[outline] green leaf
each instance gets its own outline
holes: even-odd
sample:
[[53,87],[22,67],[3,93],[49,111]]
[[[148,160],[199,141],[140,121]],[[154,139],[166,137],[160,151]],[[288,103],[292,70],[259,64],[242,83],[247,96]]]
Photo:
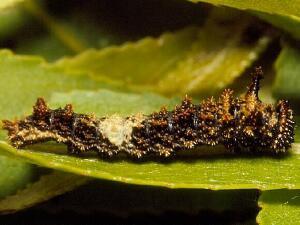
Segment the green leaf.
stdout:
[[222,5],[244,10],[249,10],[253,11],[255,15],[288,32],[292,34],[296,38],[300,39],[300,33],[299,29],[300,25],[300,1],[298,0],[281,1],[281,0],[257,1],[252,1],[248,0],[244,1],[224,0],[190,0],[193,2],[205,2],[217,5]]
[[67,74],[53,68],[40,58],[39,57],[21,56],[15,55],[8,51],[0,51],[0,76],[1,80],[0,85],[0,118],[13,118],[23,116],[31,111],[30,106],[35,102],[36,98],[41,96],[46,99],[50,97],[51,93],[55,91],[70,91],[74,89],[97,89],[103,86],[102,84],[91,79],[87,76],[82,74],[72,75]]
[[[52,145],[51,148],[46,145],[41,145],[46,148],[47,152],[34,151],[29,149],[25,150],[19,150],[15,149],[5,142],[1,141],[0,147],[3,151],[13,156],[42,166],[86,176],[123,182],[128,183],[161,186],[173,188],[194,188],[219,189],[243,189],[256,188],[265,190],[269,189],[284,188],[296,189],[300,187],[300,174],[295,172],[300,170],[300,163],[299,144],[294,145],[289,156],[281,158],[263,157],[251,157],[228,155],[218,155],[214,157],[197,156],[197,153],[193,158],[188,157],[166,160],[165,162],[157,161],[148,161],[139,163],[124,159],[116,160],[102,160],[89,155],[82,154],[82,157],[70,156],[66,155],[66,149],[64,155],[60,154],[55,150],[59,145]],[[142,104],[148,101],[157,102],[161,103],[161,97],[150,96],[144,95],[139,97],[135,94],[127,94],[107,92],[100,91],[99,93],[87,92],[85,96],[83,92],[67,94],[65,98],[62,94],[54,95],[51,102],[58,101],[61,105],[72,98],[72,103],[79,106],[79,112],[86,112],[85,107],[98,115],[102,115],[101,109],[108,108],[105,114],[109,115],[118,112],[124,115],[130,109],[136,106],[136,111],[143,113],[156,109],[155,104],[147,105]],[[215,148],[211,148],[203,147],[198,150],[208,152]],[[134,95],[137,102],[132,102]],[[83,96],[77,99],[76,96]]]
[[17,32],[27,21],[28,20],[24,13],[20,8],[21,7],[14,7],[4,10],[0,10],[0,40],[2,41],[6,39],[4,38],[11,38],[11,35]]
[[[78,89],[83,88],[94,89],[100,87],[100,84],[83,75],[72,76],[59,72],[47,65],[44,61],[37,57],[23,57],[14,55],[8,51],[0,51],[0,119],[21,117],[30,112],[31,110],[29,106],[33,104],[37,97],[44,96],[45,98],[49,97],[52,91],[69,91],[74,88]],[[0,166],[2,173],[0,181],[0,197],[15,193],[19,189],[24,187],[27,183],[32,181],[35,171],[31,165],[4,157],[0,157]],[[1,129],[0,138],[4,141],[6,136]]]
[[[294,173],[300,169],[299,164],[300,154],[293,154],[283,159],[262,157],[257,158],[229,157],[220,156],[222,157],[187,159],[162,162],[148,162],[138,163],[125,160],[115,161],[105,161],[95,158],[82,158],[78,157],[26,150],[17,150],[1,140],[0,144],[1,150],[10,153],[17,158],[49,168],[56,169],[81,175],[133,184],[138,184],[158,186],[173,188],[201,188],[217,190],[224,189],[248,189],[255,188],[265,190],[283,188],[296,189],[300,187],[300,181],[299,173]],[[294,151],[300,147],[293,147]]]
[[4,156],[0,156],[0,168],[1,172],[0,181],[0,199],[5,197],[5,196],[13,194],[18,191],[18,190],[23,188],[29,183],[33,182],[37,174],[36,167],[30,164],[25,163],[18,160],[12,159]]
[[290,33],[294,38],[299,39],[300,39],[300,17],[292,16],[285,16],[273,14],[263,13],[255,12],[254,14],[258,16],[259,18],[263,19],[277,27],[278,27],[285,31]]
[[293,100],[299,100],[300,96],[300,51],[297,47],[286,44],[283,48],[277,60],[275,65],[276,73],[276,77],[273,85],[273,91],[274,95],[278,98],[285,98]]
[[262,209],[259,213],[257,218],[257,222],[262,225],[267,225],[272,224],[277,225],[287,225],[291,224],[300,225],[300,190],[273,190],[271,191],[264,191],[259,199],[259,204]]
[[300,17],[300,1],[298,0],[245,0],[241,1],[231,0],[191,0],[189,1],[196,2],[205,2],[210,3],[216,5],[220,5],[227,6],[239,9],[245,10],[249,9],[268,13],[273,14],[277,14],[289,16],[293,16],[292,15]]
[[[267,47],[271,39],[270,37],[262,35],[258,35],[257,40],[246,41],[247,32],[253,24],[253,19],[234,11],[215,9],[203,28],[198,31],[197,38],[187,53],[184,59],[177,64],[174,70],[170,71],[164,78],[160,80],[158,84],[160,93],[173,94],[179,93],[183,94],[188,93],[195,95],[206,96],[213,95],[219,92],[229,85],[247,69],[260,55]],[[255,31],[259,34],[259,31]]]
[[115,114],[123,116],[133,115],[142,112],[145,114],[150,114],[155,110],[159,110],[163,106],[173,107],[179,102],[178,98],[169,99],[156,94],[147,93],[141,94],[137,94],[121,93],[105,90],[106,89],[98,91],[73,91],[69,93],[53,93],[50,100],[50,105],[54,107],[60,107],[67,104],[72,102],[72,104],[77,112],[88,114],[92,112],[98,117],[102,117]]
[[256,1],[250,0],[239,1],[231,0],[189,0],[195,2],[205,2],[213,4],[218,6],[219,5],[227,6],[243,10],[248,10],[253,11],[255,15],[288,32],[292,34],[296,38],[300,39],[300,33],[299,29],[300,23],[300,0],[288,0],[284,1],[280,0],[269,0],[265,1],[255,0]]
[[[173,34],[167,33],[156,39],[152,38],[146,38],[134,43],[130,43],[117,47],[109,47],[99,51],[94,49],[86,51],[73,58],[66,58],[58,61],[57,66],[68,71],[86,71],[96,76],[104,76],[129,83],[143,84],[144,83],[155,83],[157,79],[161,77],[175,66],[178,61],[182,59],[187,50],[190,48],[190,44],[194,42],[196,37],[197,31],[197,27],[190,27],[177,32]],[[112,66],[118,64],[118,66]]]
[[31,36],[27,38],[22,38],[22,40],[18,40],[14,49],[14,51],[18,54],[35,55],[44,57],[48,62],[54,61],[61,57],[68,55],[72,55],[74,53],[59,41],[53,34],[45,33],[44,34],[34,35],[34,34]]
[[0,201],[0,210],[1,214],[10,213],[33,206],[34,205],[50,199],[56,196],[72,190],[81,185],[85,184],[89,179],[85,177],[57,171],[55,171],[47,175],[42,176],[38,181],[27,186],[28,187],[19,191],[14,195],[9,196],[4,199]]
[[135,43],[131,43],[125,44],[119,47],[111,47],[100,50],[88,50],[72,58],[66,58],[58,61],[56,65],[63,70],[71,72],[79,71],[88,73],[96,79],[108,79],[116,81],[119,85],[121,84],[134,90],[149,90],[162,93],[167,95],[176,94],[184,94],[188,93],[196,95],[206,95],[213,94],[221,90],[227,86],[258,58],[261,52],[265,49],[271,39],[266,36],[261,36],[256,40],[248,42],[244,40],[248,28],[253,22],[252,18],[240,14],[235,11],[216,9],[203,28],[190,27],[173,33],[167,33],[158,38],[146,38]]
[[0,5],[0,10],[2,10],[6,8],[11,7],[18,3],[25,1],[23,0],[1,0]]

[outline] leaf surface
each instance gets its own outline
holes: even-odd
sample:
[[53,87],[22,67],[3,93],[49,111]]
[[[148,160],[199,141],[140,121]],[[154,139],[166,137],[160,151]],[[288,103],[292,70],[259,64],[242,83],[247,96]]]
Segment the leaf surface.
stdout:
[[187,160],[177,160],[165,163],[159,162],[152,162],[138,163],[125,160],[116,161],[104,161],[100,159],[92,158],[82,158],[58,154],[39,152],[28,150],[16,150],[1,140],[0,145],[1,149],[10,153],[20,159],[25,159],[29,162],[42,166],[91,177],[111,180],[134,184],[138,184],[160,186],[172,188],[201,188],[218,190],[223,189],[248,189],[255,188],[265,190],[272,189],[285,188],[294,189],[299,188],[299,174],[294,172],[299,170],[299,154],[293,154],[286,158],[282,159],[264,158],[250,158],[230,157],[210,158]]
[[277,225],[286,225],[291,224],[300,225],[300,189],[296,190],[280,190],[264,191],[261,195],[259,199],[259,204],[262,208],[257,217],[257,222],[262,225],[267,225],[272,224]]
[[220,5],[227,6],[243,10],[252,9],[250,10],[255,10],[272,14],[277,14],[290,16],[292,15],[300,17],[300,1],[298,0],[263,0],[265,1],[257,0],[245,0],[241,1],[229,0],[191,0],[189,1],[196,2],[203,2],[210,3],[216,5]]
[[5,198],[0,201],[0,212],[3,214],[10,213],[33,206],[34,205],[50,199],[56,196],[72,190],[77,187],[86,183],[89,179],[85,177],[72,174],[65,173],[57,171],[54,171],[47,175],[42,176],[38,181],[33,183],[29,185],[25,188],[19,191],[14,195],[9,196]]
[[2,50],[0,53],[0,75],[1,79],[0,86],[0,119],[21,117],[27,114],[31,111],[31,107],[27,106],[33,105],[37,98],[38,97],[44,97],[45,99],[49,98],[51,93],[55,91],[70,91],[74,89],[89,89],[91,90],[101,88],[101,83],[97,82],[82,74],[70,75],[54,69],[39,57],[25,56],[17,56],[6,50]]
[[300,39],[300,17],[292,16],[285,16],[273,14],[264,13],[254,12],[255,16],[256,15],[260,18],[265,20],[275,26],[291,34],[294,38],[299,39]]
[[21,160],[12,159],[8,157],[4,156],[0,156],[0,167],[1,171],[0,182],[0,199],[5,197],[6,196],[13,194],[18,190],[24,188],[27,184],[32,182],[34,181],[37,174],[35,173],[37,172],[36,167],[30,164],[19,161]]
[[245,69],[251,65],[259,56],[264,50],[270,41],[270,37],[262,35],[256,40],[248,41],[244,39],[247,34],[248,27],[253,23],[253,18],[240,14],[236,11],[215,9],[203,28],[191,27],[172,33],[167,33],[158,38],[146,38],[134,43],[128,43],[118,47],[109,47],[102,50],[88,50],[72,58],[66,58],[58,61],[56,65],[63,70],[71,72],[79,71],[88,73],[96,79],[110,79],[132,90],[147,90],[161,93],[167,95],[176,95],[189,93],[195,95],[209,95],[214,94],[233,82],[233,80],[243,73]]
[[285,98],[293,100],[299,100],[300,96],[300,78],[299,80],[300,74],[300,49],[295,46],[289,45],[290,44],[285,44],[279,56],[276,61],[275,67],[276,71],[276,77],[273,86],[273,91],[274,95],[278,98]]
[[222,6],[227,6],[238,9],[243,10],[248,10],[253,13],[259,17],[284,30],[292,34],[296,38],[300,38],[299,28],[300,24],[300,0],[269,0],[265,1],[255,0],[246,0],[242,1],[228,0],[189,0],[195,2],[204,2],[216,5],[217,6],[221,5]]
[[0,5],[0,10],[2,10],[6,8],[11,7],[18,3],[25,1],[23,0],[1,0]]
[[11,38],[12,34],[16,33],[20,27],[21,27],[26,23],[28,19],[22,10],[20,6],[16,7],[14,7],[3,10],[0,10],[0,40],[2,41],[6,39],[4,38]]
[[[50,97],[50,93],[55,90],[67,91],[74,89],[87,88],[91,89],[95,88],[99,88],[99,83],[89,79],[83,75],[71,76],[62,73],[50,68],[41,58],[25,56],[17,56],[6,50],[1,50],[0,55],[0,119],[12,119],[23,116],[31,111],[31,106],[35,101],[37,97],[42,96],[46,98]],[[0,159],[0,166],[2,173],[0,177],[0,197],[4,197],[7,195],[13,194],[19,189],[23,188],[34,180],[36,171],[35,167],[29,164],[3,156]],[[1,129],[0,134],[0,139],[6,140],[6,134]]]

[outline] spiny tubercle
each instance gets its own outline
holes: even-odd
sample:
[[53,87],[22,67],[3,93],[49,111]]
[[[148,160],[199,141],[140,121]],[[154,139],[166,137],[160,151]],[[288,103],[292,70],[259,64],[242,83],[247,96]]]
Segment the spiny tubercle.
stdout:
[[73,113],[72,104],[53,110],[48,107],[43,98],[38,98],[33,110],[33,114],[22,120],[13,121],[3,120],[3,128],[7,130],[10,142],[14,147],[21,148],[33,144],[53,140],[57,142],[66,144],[70,153],[78,153],[93,150],[104,156],[111,156],[123,152],[136,157],[141,157],[145,155],[154,154],[168,157],[179,150],[190,149],[202,145],[213,145],[222,144],[231,152],[264,152],[273,153],[286,152],[294,140],[294,131],[295,123],[293,117],[293,112],[286,100],[280,100],[276,106],[262,103],[258,98],[259,82],[262,77],[262,69],[257,67],[245,96],[238,98],[233,98],[233,90],[225,89],[217,101],[211,97],[197,105],[193,104],[190,98],[186,97],[174,110],[169,111],[163,107],[160,111],[149,115],[139,115],[122,118],[118,116],[99,118],[89,115]]

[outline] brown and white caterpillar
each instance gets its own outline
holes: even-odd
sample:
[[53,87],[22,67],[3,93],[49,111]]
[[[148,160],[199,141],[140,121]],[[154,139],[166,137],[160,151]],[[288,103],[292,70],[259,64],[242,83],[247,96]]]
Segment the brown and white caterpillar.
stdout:
[[212,146],[220,144],[225,146],[230,152],[265,152],[273,154],[287,151],[294,139],[294,131],[295,123],[293,117],[293,112],[286,100],[280,100],[276,105],[266,104],[260,101],[258,96],[259,82],[262,77],[261,68],[256,68],[252,81],[245,95],[239,98],[235,98],[231,89],[225,89],[217,101],[210,98],[196,105],[187,97],[172,112],[164,108],[149,115],[137,115],[124,118],[117,116],[98,118],[94,116],[74,113],[70,103],[63,108],[51,110],[46,104],[43,98],[38,98],[33,110],[33,114],[22,120],[13,121],[3,120],[3,128],[7,130],[10,142],[14,147],[21,148],[36,143],[45,142],[50,140],[66,144],[70,153],[79,153],[89,151],[95,151],[104,156],[110,156],[120,153],[125,153],[137,157],[154,154],[166,157],[172,155],[177,151],[194,148],[201,145],[208,145]]

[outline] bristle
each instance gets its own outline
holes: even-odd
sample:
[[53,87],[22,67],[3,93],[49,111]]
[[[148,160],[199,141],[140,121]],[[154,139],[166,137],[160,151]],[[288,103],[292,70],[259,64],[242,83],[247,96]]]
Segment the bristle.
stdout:
[[34,107],[33,108],[33,115],[35,115],[39,117],[41,117],[46,114],[49,110],[47,105],[44,99],[42,98],[38,98]]
[[255,71],[252,75],[252,82],[250,86],[249,85],[248,90],[246,94],[246,99],[249,96],[254,96],[257,100],[259,99],[258,94],[259,89],[260,87],[259,85],[260,81],[263,77],[263,72],[261,67],[257,67],[256,66]]
[[69,117],[71,117],[73,114],[73,108],[71,104],[67,104],[64,109],[65,111],[65,115]]

